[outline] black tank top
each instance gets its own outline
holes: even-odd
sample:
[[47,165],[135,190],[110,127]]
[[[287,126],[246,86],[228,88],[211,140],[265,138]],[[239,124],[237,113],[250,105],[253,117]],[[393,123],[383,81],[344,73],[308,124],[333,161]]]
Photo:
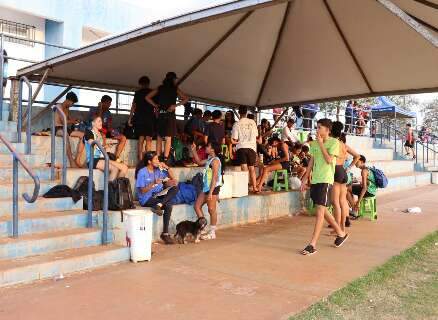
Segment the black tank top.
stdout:
[[177,96],[177,88],[176,86],[170,87],[161,85],[158,89],[158,101],[161,109],[163,110],[167,110],[171,105],[175,105],[176,104]]

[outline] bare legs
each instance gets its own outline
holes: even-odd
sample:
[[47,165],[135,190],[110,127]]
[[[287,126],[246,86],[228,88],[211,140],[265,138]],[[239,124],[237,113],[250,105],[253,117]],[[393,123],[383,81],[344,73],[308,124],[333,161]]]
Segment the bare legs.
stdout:
[[203,213],[202,208],[205,203],[207,204],[208,210],[210,217],[210,222],[211,226],[216,226],[217,222],[217,210],[216,212],[217,204],[217,196],[213,195],[211,200],[207,200],[207,194],[206,196],[203,192],[198,195],[198,196],[194,205],[194,209],[198,218],[204,217]]
[[257,188],[257,181],[256,177],[255,168],[254,166],[247,166],[247,164],[242,164],[241,167],[241,171],[248,171],[249,173],[249,182],[255,192],[256,192]]
[[[166,160],[169,156],[171,148],[172,137],[165,137],[164,139],[165,143],[164,150],[164,157]],[[163,147],[162,148],[163,138],[159,136],[157,138],[157,148],[156,146],[158,156],[161,156]]]
[[343,237],[345,236],[345,232],[342,231],[340,227],[336,222],[334,218],[328,211],[327,207],[317,205],[316,210],[316,220],[314,230],[310,244],[311,245],[315,248],[316,248],[316,244],[319,238],[323,225],[324,219],[332,226],[337,235]]
[[[143,158],[144,153],[152,150],[152,137],[148,136],[140,136],[138,140],[137,148],[138,154],[138,159],[140,162]],[[145,141],[146,143],[145,149],[144,147]]]
[[115,138],[113,138],[119,141],[118,145],[116,149],[116,153],[115,154],[116,158],[119,158],[121,153],[122,153],[125,147],[127,140],[125,135],[121,134]]
[[276,163],[278,164],[274,164],[263,167],[258,179],[257,180],[257,186],[254,191],[256,192],[260,192],[262,189],[263,185],[266,181],[267,178],[271,172],[282,169],[282,165],[280,163]]
[[[115,179],[119,177],[125,177],[128,171],[128,168],[125,164],[110,160],[109,163],[109,181],[113,181]],[[103,160],[99,160],[96,166],[96,168],[102,171],[104,171],[105,161]]]

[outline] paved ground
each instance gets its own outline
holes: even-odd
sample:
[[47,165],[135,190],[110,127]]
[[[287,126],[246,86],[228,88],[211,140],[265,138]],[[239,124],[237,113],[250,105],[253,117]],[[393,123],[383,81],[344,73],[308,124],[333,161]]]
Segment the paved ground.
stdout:
[[[153,262],[136,264],[128,263],[70,277],[61,281],[47,281],[27,286],[0,290],[0,319],[64,319],[103,319],[107,320],[118,319],[183,319],[252,319],[285,319],[361,275],[408,247],[428,233],[438,229],[438,213],[436,209],[438,193],[438,186],[430,186],[380,197],[378,202],[379,222],[357,221],[350,230],[351,237],[344,247],[337,249],[332,247],[333,239],[325,235],[320,239],[318,255],[304,257],[298,254],[309,239],[313,224],[313,217],[287,217],[266,223],[233,228],[218,232],[219,240],[193,245],[167,247],[155,244]],[[400,212],[410,206],[421,206],[424,212],[418,216]]]

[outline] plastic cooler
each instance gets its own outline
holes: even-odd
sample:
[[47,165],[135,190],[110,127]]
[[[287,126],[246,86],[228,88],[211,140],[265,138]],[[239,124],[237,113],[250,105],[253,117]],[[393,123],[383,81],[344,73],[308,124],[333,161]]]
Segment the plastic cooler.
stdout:
[[131,260],[135,263],[139,261],[150,261],[152,253],[151,251],[152,243],[153,214],[150,209],[146,208],[139,209],[127,210],[123,212],[125,217],[127,218],[126,229],[126,239],[127,245],[130,249]]

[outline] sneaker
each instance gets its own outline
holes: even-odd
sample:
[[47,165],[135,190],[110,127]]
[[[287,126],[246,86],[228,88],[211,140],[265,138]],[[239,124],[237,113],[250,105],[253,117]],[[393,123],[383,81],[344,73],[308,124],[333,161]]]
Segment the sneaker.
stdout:
[[159,216],[162,216],[163,215],[163,211],[161,206],[157,205],[153,207],[151,207],[151,211]]
[[310,244],[306,246],[301,252],[302,255],[312,255],[318,251]]
[[203,240],[212,240],[216,239],[215,231],[211,230],[208,231],[208,232],[201,234],[200,239]]
[[170,235],[167,233],[162,233],[160,236],[161,240],[167,245],[175,244],[174,243],[174,242]]
[[337,236],[334,242],[335,247],[339,248],[340,247],[343,245],[348,238],[349,235],[347,234],[346,233],[344,237]]

